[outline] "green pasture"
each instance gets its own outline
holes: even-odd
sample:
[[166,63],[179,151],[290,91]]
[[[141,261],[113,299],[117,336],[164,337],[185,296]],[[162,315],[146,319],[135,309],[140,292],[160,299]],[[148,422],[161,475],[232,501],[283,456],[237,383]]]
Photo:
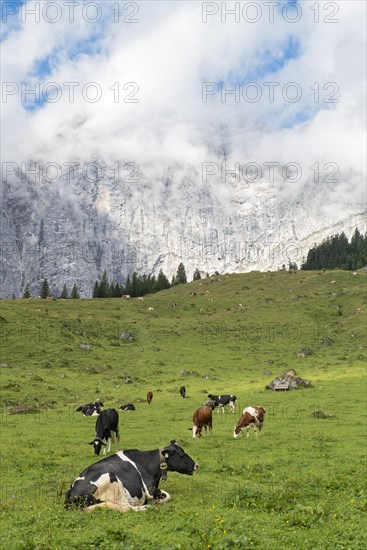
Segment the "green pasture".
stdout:
[[[299,272],[233,274],[209,278],[136,299],[52,300],[4,300],[0,301],[1,356],[0,371],[1,437],[0,548],[6,550],[103,549],[212,550],[256,548],[260,550],[297,549],[365,549],[367,535],[366,452],[366,274],[335,270],[324,274]],[[168,444],[174,437],[201,466],[192,478],[169,472],[165,488],[173,500],[161,506],[153,505],[144,512],[122,514],[109,510],[98,510],[91,514],[63,508],[64,494],[78,474],[97,459],[88,443],[94,438],[95,418],[87,418],[74,411],[77,406],[100,398],[108,408],[133,401],[137,411],[120,411],[121,448],[154,449]],[[208,393],[234,393],[237,397],[236,414],[213,414],[213,435],[195,441],[190,431],[193,411],[205,401]],[[263,405],[267,411],[262,436],[233,439],[233,427],[244,405]],[[273,392],[264,388],[272,379],[291,367],[313,387],[289,392]],[[155,393],[150,407],[144,400],[148,389]],[[186,385],[187,399],[180,399],[178,387]],[[298,350],[307,348],[311,354],[297,358]],[[315,418],[311,413],[322,410],[327,418]],[[126,330],[135,338],[132,342],[122,338]]]

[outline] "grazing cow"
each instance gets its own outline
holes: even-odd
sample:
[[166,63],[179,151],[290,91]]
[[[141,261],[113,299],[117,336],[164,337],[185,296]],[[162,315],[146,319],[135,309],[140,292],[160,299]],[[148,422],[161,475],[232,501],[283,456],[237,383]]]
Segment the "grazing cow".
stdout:
[[362,314],[363,311],[362,308],[357,308],[356,313],[357,315]]
[[197,438],[201,437],[202,430],[204,427],[204,435],[206,435],[207,429],[212,430],[212,412],[211,408],[206,406],[202,406],[195,411],[193,415],[193,423],[194,425],[192,429],[193,438]]
[[123,295],[122,298],[126,300],[130,300],[130,295],[126,294],[127,295]]
[[149,391],[147,394],[147,403],[150,405],[152,401],[153,397],[153,392]]
[[180,389],[180,394],[181,398],[185,398],[186,396],[186,390],[185,386],[181,386]]
[[87,507],[86,511],[90,512],[97,508],[108,508],[123,512],[130,510],[145,510],[148,502],[163,503],[170,500],[170,495],[165,491],[161,491],[158,487],[161,478],[166,479],[168,470],[191,476],[199,467],[194,461],[173,439],[168,446],[150,451],[143,451],[132,449],[118,452],[86,468],[75,480],[66,494],[64,506],[68,509],[72,506]]
[[145,298],[141,297],[136,298],[139,300],[137,301],[144,301],[144,299]]
[[152,307],[148,307],[147,309],[147,313],[151,314],[152,312],[153,314],[154,308]]
[[223,413],[225,411],[224,407],[228,405],[230,408],[232,413],[236,412],[235,411],[235,406],[236,396],[234,395],[223,395],[215,396],[217,395],[208,394],[208,398],[212,400],[214,403],[214,408],[218,408],[218,414],[221,407]]
[[119,409],[120,410],[124,410],[135,411],[136,408],[135,408],[134,404],[130,403],[128,403],[128,404],[120,406]]
[[102,445],[104,446],[104,450],[103,454],[106,455],[106,446],[108,441],[108,453],[111,450],[112,432],[114,432],[116,437],[116,445],[118,450],[119,436],[119,417],[117,411],[114,409],[107,409],[102,411],[98,417],[96,423],[96,434],[95,439],[91,442],[89,444],[94,446],[95,454],[99,455]]
[[81,406],[76,409],[76,412],[80,411],[83,412],[84,417],[85,416],[98,416],[102,411],[101,407],[103,407],[103,403],[101,401],[98,401],[91,403]]
[[247,437],[249,437],[249,430],[252,426],[256,434],[258,437],[258,431],[260,432],[264,423],[265,409],[262,407],[249,406],[243,410],[242,415],[234,429],[233,437],[237,438],[245,427],[247,433]]

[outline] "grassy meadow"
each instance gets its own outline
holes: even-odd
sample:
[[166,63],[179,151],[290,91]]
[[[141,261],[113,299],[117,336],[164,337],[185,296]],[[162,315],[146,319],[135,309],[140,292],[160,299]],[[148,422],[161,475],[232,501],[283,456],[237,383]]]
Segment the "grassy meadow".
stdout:
[[[362,272],[332,271],[319,276],[316,272],[291,272],[235,274],[209,278],[144,297],[144,301],[115,299],[97,300],[1,300],[1,355],[0,380],[1,402],[1,550],[127,549],[158,550],[245,549],[365,549],[367,500],[366,487],[366,274]],[[94,439],[95,419],[75,412],[77,406],[100,398],[107,408],[133,402],[137,411],[120,411],[121,448],[156,449],[176,438],[201,467],[192,478],[168,472],[168,481],[160,486],[169,492],[173,501],[161,506],[153,504],[146,512],[121,514],[110,510],[98,510],[91,514],[63,508],[64,494],[78,474],[97,459],[88,443]],[[190,431],[193,411],[206,400],[207,393],[234,393],[237,397],[236,414],[213,414],[213,435],[194,440]],[[233,427],[244,405],[263,405],[267,411],[262,436],[233,439]],[[289,367],[312,382],[312,387],[288,392],[272,392],[264,386]],[[155,393],[150,407],[144,400],[148,389]],[[178,387],[186,385],[187,399],[180,399]],[[302,347],[312,352],[307,357],[296,357]],[[323,410],[327,418],[313,418],[313,411]],[[131,342],[121,337],[126,330],[135,337]]]

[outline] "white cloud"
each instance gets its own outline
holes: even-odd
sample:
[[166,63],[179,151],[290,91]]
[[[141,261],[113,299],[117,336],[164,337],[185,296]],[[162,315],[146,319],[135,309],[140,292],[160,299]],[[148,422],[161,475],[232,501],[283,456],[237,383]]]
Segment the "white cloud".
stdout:
[[[51,56],[52,75],[45,75],[40,87],[54,81],[62,86],[62,99],[56,103],[48,103],[32,113],[25,109],[19,94],[9,97],[2,110],[8,133],[3,143],[2,161],[23,162],[31,158],[63,163],[70,160],[103,158],[108,162],[123,160],[136,161],[148,175],[151,183],[159,182],[170,166],[193,166],[200,175],[201,162],[221,160],[214,151],[225,144],[229,155],[227,163],[254,161],[298,162],[307,168],[315,163],[335,162],[340,166],[341,182],[331,196],[342,213],[344,203],[351,201],[350,180],[354,185],[355,200],[360,200],[365,174],[364,94],[365,90],[365,3],[357,1],[330,3],[339,5],[338,24],[314,23],[312,11],[302,3],[303,15],[298,23],[290,24],[277,14],[274,23],[268,23],[265,9],[259,23],[234,22],[233,18],[222,24],[218,15],[209,18],[205,25],[201,18],[202,2],[152,2],[139,2],[138,24],[114,23],[109,12],[109,20],[93,25],[80,18],[80,7],[75,9],[76,23],[69,23],[66,16],[53,25],[42,19],[38,24],[31,18],[8,34],[3,43],[3,82],[33,82],[35,62]],[[219,94],[202,103],[202,82],[229,79],[240,81],[262,64],[270,62],[268,51],[277,57],[291,36],[299,43],[299,55],[277,71],[258,79],[263,96],[257,104],[246,101],[221,103]],[[101,100],[94,104],[83,99],[81,90],[88,82],[96,82],[102,92]],[[302,91],[302,99],[295,104],[285,100],[280,91],[290,82],[296,82]],[[292,127],[283,127],[303,110],[313,114],[310,120]],[[139,99],[139,103],[125,103],[121,99],[135,90],[133,86],[123,91],[123,85],[130,82],[136,83],[140,89],[131,97]],[[326,83],[336,83],[338,103],[327,104],[323,101],[336,87],[323,88]],[[90,45],[98,42],[98,53],[76,54],[86,41]],[[80,82],[75,89],[75,101],[71,104],[64,82]],[[278,82],[273,103],[268,100],[267,81]],[[114,102],[114,91],[110,89],[117,81],[120,85],[120,102]],[[315,87],[309,87],[319,82],[320,101],[314,102]],[[320,1],[320,19],[330,12]],[[309,181],[306,176],[299,185],[298,190]]]

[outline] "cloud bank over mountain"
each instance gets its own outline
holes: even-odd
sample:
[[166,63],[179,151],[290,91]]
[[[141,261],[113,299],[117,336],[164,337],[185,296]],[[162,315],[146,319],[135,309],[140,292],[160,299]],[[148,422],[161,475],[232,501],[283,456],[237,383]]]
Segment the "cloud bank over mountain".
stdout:
[[[207,243],[209,231],[231,232],[233,243],[253,242],[262,235],[281,237],[280,226],[305,246],[319,230],[325,234],[334,227],[352,226],[351,217],[362,214],[365,197],[365,14],[365,2],[167,2],[41,2],[26,1],[3,8],[4,31],[2,41],[2,120],[8,131],[2,137],[3,206],[10,229],[9,239],[16,239],[18,250],[22,247],[14,227],[23,220],[14,221],[14,200],[31,204],[33,224],[51,213],[50,201],[60,203],[56,215],[65,226],[64,239],[68,238],[65,210],[76,220],[85,217],[90,237],[97,243],[102,237],[91,221],[94,216],[106,216],[120,241],[125,238],[130,245],[133,232],[142,240],[138,244],[147,271],[159,268],[161,255],[167,271],[176,270],[176,260],[184,259],[176,243],[182,239],[189,211],[191,225],[200,233],[194,239]],[[162,239],[145,251],[150,226],[162,226]],[[244,269],[254,267],[242,263],[225,267]],[[203,268],[209,270],[217,265],[203,261]],[[172,243],[167,236],[168,226],[174,237]],[[92,275],[98,276],[103,260]],[[36,230],[27,228],[24,238]],[[268,216],[273,219],[269,233]]]

